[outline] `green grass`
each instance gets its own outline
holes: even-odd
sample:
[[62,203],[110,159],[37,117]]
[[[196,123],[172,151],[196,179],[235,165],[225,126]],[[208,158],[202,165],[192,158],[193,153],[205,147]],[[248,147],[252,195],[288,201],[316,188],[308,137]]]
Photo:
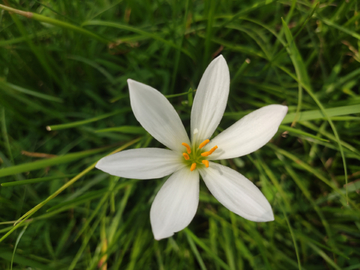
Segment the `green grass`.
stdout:
[[[255,0],[247,1],[149,1],[131,0],[123,1],[101,0],[23,1],[7,0],[0,5],[0,269],[208,269],[308,269],[360,269],[360,86],[360,4],[357,0],[341,1],[270,1]],[[151,202],[165,179],[146,181],[118,178],[94,169],[95,162],[109,153],[128,148],[160,146],[137,122],[131,110],[126,80],[130,78],[152,86],[166,95],[177,110],[187,129],[194,92],[207,65],[219,53],[223,54],[230,68],[231,86],[227,109],[218,131],[222,130],[251,111],[269,104],[285,104],[290,108],[276,136],[263,148],[247,156],[223,162],[243,174],[257,185],[266,196],[274,210],[275,222],[254,223],[237,216],[218,203],[202,182],[198,213],[189,227],[168,239],[157,241],[153,239],[149,217]]]

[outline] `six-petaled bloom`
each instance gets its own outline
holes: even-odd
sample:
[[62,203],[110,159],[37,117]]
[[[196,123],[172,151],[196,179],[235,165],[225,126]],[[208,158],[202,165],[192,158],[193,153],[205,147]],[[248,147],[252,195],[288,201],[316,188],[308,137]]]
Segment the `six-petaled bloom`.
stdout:
[[228,97],[230,80],[228,67],[224,58],[220,56],[211,62],[205,71],[197,89],[192,108],[190,128],[191,140],[189,138],[177,112],[167,99],[156,89],[130,79],[128,81],[131,106],[136,118],[140,123],[152,136],[169,149],[153,148],[142,148],[123,151],[103,158],[97,163],[96,167],[110,174],[126,178],[143,179],[150,179],[159,178],[172,174],[158,192],[151,207],[150,218],[154,237],[158,240],[169,237],[188,226],[195,215],[199,201],[199,180],[200,174],[208,188],[218,201],[231,211],[251,221],[262,222],[274,220],[272,209],[268,201],[258,188],[245,177],[236,171],[213,161],[243,156],[255,151],[267,143],[274,135],[287,112],[287,107],[282,105],[269,105],[261,108],[247,115],[215,137],[211,138],[218,125],[224,113]]

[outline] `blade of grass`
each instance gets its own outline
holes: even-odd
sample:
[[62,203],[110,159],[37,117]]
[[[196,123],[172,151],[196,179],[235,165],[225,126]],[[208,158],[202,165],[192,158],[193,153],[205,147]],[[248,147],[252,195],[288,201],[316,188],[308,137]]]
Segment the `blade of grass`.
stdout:
[[94,131],[97,133],[108,132],[119,132],[127,134],[133,134],[142,135],[146,134],[146,130],[142,127],[134,126],[121,126],[119,127],[115,127],[103,129],[98,130]]
[[[322,112],[329,123],[334,133],[339,149],[342,158],[346,184],[348,183],[347,168],[346,160],[344,153],[337,130],[335,126],[330,118],[327,114],[322,104],[313,92],[311,87],[305,66],[303,63],[302,58],[294,42],[291,32],[288,27],[285,21],[282,20],[285,30],[285,34],[288,44],[293,44],[289,48],[289,52],[292,56],[291,58],[296,69],[298,69],[299,74],[297,75],[299,76],[297,80],[307,92],[315,102],[318,106]],[[346,192],[346,198],[348,201],[348,195]]]
[[213,0],[210,0],[205,2],[205,10],[207,10],[206,19],[207,27],[206,25],[205,43],[205,47],[203,57],[203,69],[204,71],[209,62],[210,54],[210,48],[212,36],[214,35],[213,22],[214,24],[214,15],[217,2]]
[[22,87],[6,82],[0,80],[0,88],[3,87],[7,87],[13,90],[17,91],[21,93],[28,94],[26,95],[32,96],[46,100],[62,103],[64,101],[60,98],[55,97],[37,92],[32,90],[26,89]]
[[28,224],[24,226],[24,227],[18,236],[16,240],[13,252],[11,259],[11,261],[10,270],[14,269],[13,268],[13,265],[15,253],[18,245],[20,241],[28,226]]
[[[13,262],[14,262],[19,265],[24,266],[23,270],[26,267],[34,267],[32,268],[37,269],[52,270],[44,264],[43,264],[39,262],[25,257],[17,254],[14,257]],[[11,261],[12,255],[12,254],[13,253],[2,250],[0,250],[0,258],[2,258],[6,261]]]
[[1,186],[6,187],[22,185],[38,183],[48,181],[60,179],[71,177],[77,175],[75,174],[68,174],[70,175],[56,176],[52,176],[40,178],[29,179],[25,180],[21,180],[10,182],[6,182],[1,184]]
[[70,123],[63,124],[57,125],[51,125],[46,127],[47,130],[49,131],[66,129],[76,127],[101,120],[115,115],[129,111],[131,109],[121,109],[123,110],[118,110],[114,112],[106,114],[101,115],[96,117],[84,120],[74,122]]
[[89,59],[85,58],[81,56],[73,55],[68,56],[68,58],[76,61],[82,62],[96,69],[97,70],[106,77],[111,84],[116,84],[116,81],[114,77],[104,68],[98,64],[96,62]]
[[279,128],[279,130],[287,131],[288,133],[293,134],[301,135],[303,136],[312,138],[318,140],[326,142],[328,142],[330,141],[317,136],[301,130],[294,128],[282,125],[280,125]]
[[255,153],[255,161],[250,155],[249,158],[253,163],[258,163],[261,167],[260,172],[268,177],[273,185],[274,185],[277,191],[280,195],[284,202],[287,210],[289,213],[291,210],[291,205],[289,197],[280,184],[277,178],[274,174],[274,173],[269,167],[263,160],[260,155],[256,152]]
[[[313,123],[306,121],[301,122],[301,126],[302,125],[313,130],[318,132],[326,137],[331,140],[336,141],[336,140],[335,136],[321,128],[319,128],[315,125]],[[345,141],[340,141],[343,146],[353,152],[357,154],[360,154],[360,151],[348,143],[344,142]]]
[[108,234],[109,241],[109,245],[111,245],[115,239],[114,237],[115,233],[118,228],[125,208],[128,202],[130,194],[131,194],[133,185],[129,185],[125,188],[125,192],[117,208],[117,212],[111,223],[109,227]]
[[329,258],[327,254],[322,250],[315,245],[310,242],[308,242],[307,245],[309,246],[324,259],[327,263],[333,267],[338,270],[341,270],[341,268],[337,266],[333,260]]
[[85,230],[89,228],[90,224],[100,211],[104,204],[106,204],[110,194],[109,193],[105,193],[103,197],[101,199],[97,204],[96,208],[92,211],[91,215],[86,220],[86,221],[80,230],[77,234],[74,240],[75,241],[77,241],[80,237],[85,231]]
[[[329,117],[347,115],[360,113],[360,104],[356,105],[353,105],[340,107],[330,108],[324,109],[325,113],[321,110],[314,110],[302,112],[301,111],[298,119],[298,123],[300,121],[314,120],[321,119],[327,119],[326,115],[327,116]],[[295,117],[295,113],[290,113],[285,116],[285,117],[281,124],[284,124],[291,123]]]
[[75,268],[79,260],[86,248],[88,244],[88,243],[95,232],[96,229],[99,225],[102,219],[104,218],[106,211],[105,212],[106,207],[104,207],[104,211],[100,211],[100,215],[98,219],[95,221],[93,225],[84,236],[81,246],[78,250],[78,252],[76,253],[74,258],[69,266],[68,270],[71,270]]
[[230,270],[229,266],[222,260],[221,260],[219,256],[214,253],[214,252],[210,250],[209,246],[198,238],[192,231],[187,228],[185,228],[184,231],[188,238],[190,239],[198,245],[211,256],[218,262],[221,267],[225,269]]
[[[326,112],[327,117],[334,117],[352,114],[356,114],[360,113],[360,104],[356,104],[358,105],[352,105],[339,107],[329,108],[324,108],[325,113]],[[323,112],[322,110],[310,110],[308,111],[304,111],[299,113],[299,117],[297,122],[303,121],[314,120],[326,119],[326,117]],[[233,119],[237,120],[241,117],[249,113],[247,110],[243,112],[229,113],[225,113],[224,116],[233,118]],[[286,124],[291,123],[295,120],[296,113],[288,113],[285,117],[282,122],[282,124]]]
[[[290,176],[295,182],[307,199],[311,204],[318,215],[327,233],[329,240],[331,245],[332,243],[332,247],[336,249],[336,247],[334,244],[335,242],[333,238],[333,235],[330,228],[329,224],[325,218],[320,208],[316,204],[312,198],[312,197],[310,193],[304,184],[299,178],[296,173],[290,166],[285,163],[284,167],[287,172],[288,172]],[[278,154],[278,158],[283,161],[283,156],[282,156]]]
[[332,21],[325,18],[321,18],[321,21],[328,25],[337,29],[359,40],[360,40],[360,34],[357,33],[348,29],[337,24],[333,22]]
[[[25,39],[32,52],[33,52],[36,57],[46,73],[52,78],[60,85],[62,85],[62,82],[53,68],[49,63],[48,60],[49,55],[45,56],[44,52],[43,52],[39,49],[28,35],[26,29],[23,24],[16,15],[15,15],[11,12],[10,11],[10,15],[17,26],[21,34]],[[8,7],[0,4],[0,8],[7,10]]]
[[88,150],[80,152],[68,154],[61,156],[51,158],[32,162],[14,166],[6,168],[1,169],[0,172],[0,177],[2,177],[21,173],[25,172],[39,169],[51,166],[57,165],[74,161],[103,151],[109,148],[110,147],[105,147],[97,149],[89,150]]
[[0,9],[2,9],[18,14],[27,18],[36,20],[41,22],[48,23],[52,25],[58,26],[62,28],[69,29],[74,31],[85,35],[95,39],[101,42],[106,44],[112,42],[114,42],[113,41],[107,38],[102,37],[90,31],[78,26],[62,21],[47,17],[36,13],[28,12],[12,8],[11,7],[0,4]]
[[[55,192],[51,195],[45,200],[34,207],[21,217],[19,218],[12,229],[2,237],[0,239],[0,243],[5,239],[15,230],[20,226],[30,217],[40,209],[51,200],[61,193],[63,191],[89,172],[95,167],[96,163],[94,163],[69,181],[61,187]],[[122,146],[109,154],[109,155],[123,150],[139,141],[142,138],[138,138],[127,143]]]
[[0,106],[1,110],[1,128],[3,137],[5,142],[4,142],[12,165],[13,163],[14,165],[14,161],[10,144],[9,139],[9,137],[7,131],[6,123],[5,112],[5,108],[1,107]]
[[235,265],[235,258],[233,250],[234,249],[232,244],[231,229],[226,226],[223,225],[222,233],[224,238],[223,247],[223,249],[225,253],[227,261],[227,264],[231,270],[233,270],[237,269]]
[[60,209],[63,211],[67,210],[68,209],[73,208],[78,205],[81,204],[91,201],[99,197],[104,196],[105,198],[105,195],[103,194],[107,193],[107,190],[105,189],[101,189],[103,190],[98,190],[90,192],[88,192],[84,195],[74,199],[68,201],[64,201],[46,210],[48,211],[45,212],[51,212]]
[[350,202],[350,203],[355,209],[359,209],[358,208],[351,200],[347,200],[346,201],[347,197],[343,195],[339,188],[337,187],[325,177],[317,170],[311,166],[302,161],[301,159],[290,153],[270,143],[269,143],[265,146],[269,147],[274,150],[293,161],[294,162],[302,168],[315,176],[326,184],[339,194],[341,198],[345,199],[345,201]]
[[145,31],[131,26],[118,23],[114,22],[103,21],[97,20],[91,20],[93,21],[88,21],[83,23],[82,25],[85,26],[87,25],[100,26],[112,27],[120,29],[129,31],[148,37],[159,41],[182,52],[190,57],[195,61],[195,57],[188,51],[178,46],[172,42],[165,39],[158,34]]
[[188,232],[190,230],[186,228],[184,231],[185,231],[188,242],[193,253],[198,263],[199,263],[200,269],[205,270],[207,269],[198,250],[192,238]]
[[280,202],[279,205],[282,211],[284,217],[286,221],[289,231],[290,232],[294,247],[297,260],[299,270],[301,270],[302,269],[301,264],[300,255],[299,257],[299,252],[296,240],[296,238],[293,231],[292,227],[290,223],[287,215],[282,205],[282,202]]
[[[26,39],[26,37],[22,36],[20,37],[14,38],[6,40],[1,40],[0,43],[0,47],[6,47],[13,44],[21,43],[27,40]],[[36,38],[37,37],[41,37],[46,36],[50,33],[54,32],[54,29],[46,29],[42,31],[39,31],[35,34],[29,34],[27,37],[27,38],[32,39]]]
[[[189,0],[186,0],[185,3],[185,13],[183,17],[182,30],[182,34],[178,43],[179,48],[183,47],[183,43],[185,35],[188,20]],[[179,50],[176,51],[174,66],[171,83],[170,90],[173,94],[176,81],[176,77],[178,72],[179,67],[179,63],[181,54],[181,51]]]

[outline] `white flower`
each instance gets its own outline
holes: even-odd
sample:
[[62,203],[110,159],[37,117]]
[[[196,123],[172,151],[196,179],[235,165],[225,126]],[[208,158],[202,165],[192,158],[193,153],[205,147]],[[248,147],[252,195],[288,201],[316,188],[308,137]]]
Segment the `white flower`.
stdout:
[[280,105],[269,105],[250,113],[222,132],[214,138],[210,140],[224,113],[229,93],[229,72],[227,64],[223,57],[219,56],[209,64],[202,77],[195,96],[191,113],[191,142],[188,136],[178,114],[168,100],[156,89],[130,79],[128,81],[131,106],[136,118],[145,129],[156,139],[170,149],[148,148],[127,150],[102,158],[95,167],[110,174],[126,178],[145,179],[159,178],[172,174],[161,188],[155,198],[151,208],[150,217],[154,237],[158,240],[169,237],[188,226],[196,213],[199,201],[199,178],[200,174],[208,188],[218,201],[231,211],[249,220],[258,222],[273,221],[274,217],[270,204],[258,188],[244,176],[232,169],[210,161],[243,156],[255,151],[267,143],[274,135],[287,112],[287,107]]

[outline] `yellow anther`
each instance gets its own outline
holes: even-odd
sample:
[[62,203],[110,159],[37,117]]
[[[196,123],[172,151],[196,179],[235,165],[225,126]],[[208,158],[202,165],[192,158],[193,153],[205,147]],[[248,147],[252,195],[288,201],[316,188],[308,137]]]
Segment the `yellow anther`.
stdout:
[[211,155],[218,147],[219,146],[215,146],[209,151],[205,152],[200,155],[204,157]]
[[206,140],[200,144],[198,148],[200,149],[204,147],[204,146],[210,142],[210,140],[208,139]]
[[190,171],[194,171],[196,167],[197,164],[196,163],[192,163],[191,168],[190,166]]
[[189,154],[191,153],[191,149],[189,145],[186,143],[182,143],[182,145],[186,147],[188,155]]
[[205,166],[207,169],[209,166],[209,161],[207,160],[202,160],[202,162]]
[[185,160],[189,160],[190,158],[188,154],[187,153],[183,153],[183,157],[184,155]]

